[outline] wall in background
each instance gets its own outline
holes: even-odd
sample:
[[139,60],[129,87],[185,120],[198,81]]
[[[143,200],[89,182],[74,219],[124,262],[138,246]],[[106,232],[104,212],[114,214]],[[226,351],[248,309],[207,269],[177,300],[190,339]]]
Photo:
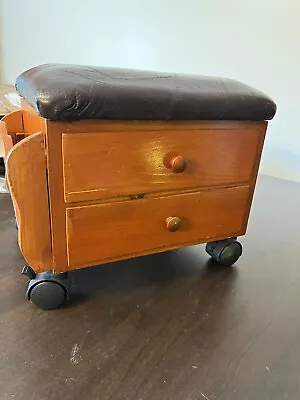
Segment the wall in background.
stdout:
[[300,84],[299,74],[300,60],[300,2],[296,0],[120,0],[53,0],[45,2],[38,0],[16,1],[0,0],[0,51],[0,66],[2,83],[13,83],[17,75],[26,69],[41,63],[55,62],[127,67],[222,76],[237,79],[254,86],[270,95],[278,103],[278,114],[270,125],[262,168],[263,172],[300,181],[300,132],[298,119]]

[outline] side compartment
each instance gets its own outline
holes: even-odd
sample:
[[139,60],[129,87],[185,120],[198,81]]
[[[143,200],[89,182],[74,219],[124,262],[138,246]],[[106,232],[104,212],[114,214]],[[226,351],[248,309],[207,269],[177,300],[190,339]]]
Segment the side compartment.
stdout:
[[19,226],[19,245],[23,255],[27,262],[35,272],[40,272],[50,270],[53,268],[51,245],[51,239],[49,213],[49,207],[47,185],[46,160],[43,134],[40,132],[29,136],[13,146],[6,159],[6,177],[9,189],[12,197]]
[[25,137],[24,132],[23,125],[22,110],[18,110],[8,114],[1,119],[0,124],[0,138],[4,151],[4,157],[6,158],[7,154],[16,143],[21,140]]

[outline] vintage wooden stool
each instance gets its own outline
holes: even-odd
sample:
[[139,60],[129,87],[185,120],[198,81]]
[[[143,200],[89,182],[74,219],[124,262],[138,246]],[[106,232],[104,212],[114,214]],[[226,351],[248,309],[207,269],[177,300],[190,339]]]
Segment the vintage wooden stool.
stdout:
[[268,120],[273,119],[277,106],[264,94],[246,85],[229,79],[131,70],[55,64],[34,67],[20,75],[15,86],[22,99],[22,110],[7,115],[0,124],[0,128],[6,151],[7,181],[15,209],[19,230],[19,246],[28,265],[23,272],[30,278],[28,297],[37,306],[44,309],[58,308],[68,296],[67,271],[205,242],[207,252],[217,262],[228,266],[234,264],[242,253],[242,245],[235,239],[245,233]]

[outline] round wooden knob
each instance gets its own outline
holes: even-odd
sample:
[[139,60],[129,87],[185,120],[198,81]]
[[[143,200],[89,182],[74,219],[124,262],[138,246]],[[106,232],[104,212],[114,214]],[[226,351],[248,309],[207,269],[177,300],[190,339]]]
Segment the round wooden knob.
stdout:
[[169,163],[169,168],[172,169],[173,172],[180,173],[184,171],[186,167],[187,164],[185,159],[183,156],[179,155],[172,158]]
[[177,231],[180,228],[182,221],[179,217],[168,217],[166,220],[166,224],[168,231],[173,232]]

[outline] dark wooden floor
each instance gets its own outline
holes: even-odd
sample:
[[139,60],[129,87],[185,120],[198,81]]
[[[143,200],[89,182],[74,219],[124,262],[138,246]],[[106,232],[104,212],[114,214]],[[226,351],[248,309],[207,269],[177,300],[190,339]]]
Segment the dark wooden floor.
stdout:
[[161,254],[79,271],[72,274],[73,301],[63,309],[46,313],[35,308],[24,299],[26,283],[20,272],[24,262],[18,250],[12,210],[8,195],[0,195],[0,399],[41,400],[64,399],[85,400],[216,400],[291,400],[300,398],[300,253],[299,235],[300,229],[300,185],[267,177],[260,177],[247,236],[243,239],[244,255],[235,268],[222,268],[210,264],[202,246]]

